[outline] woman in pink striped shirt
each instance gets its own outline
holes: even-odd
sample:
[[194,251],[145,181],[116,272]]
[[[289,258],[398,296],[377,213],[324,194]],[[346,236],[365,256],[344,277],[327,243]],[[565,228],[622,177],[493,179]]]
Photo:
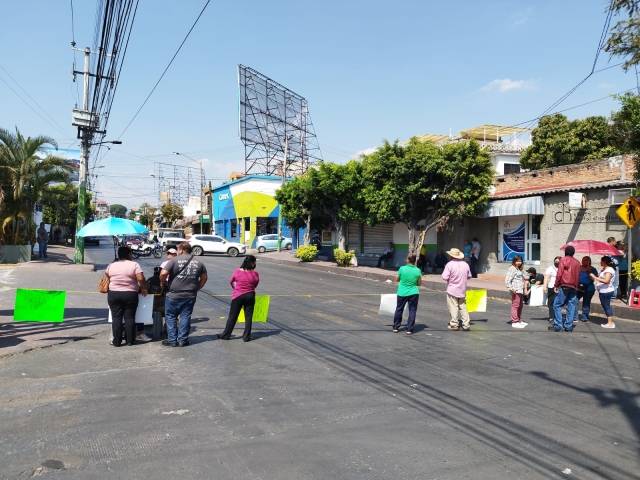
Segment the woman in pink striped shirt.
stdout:
[[247,255],[244,259],[242,266],[234,271],[230,281],[233,291],[229,314],[223,333],[218,335],[218,339],[229,340],[238,318],[241,309],[244,307],[245,321],[245,328],[243,336],[244,342],[249,342],[251,338],[252,317],[255,304],[255,289],[259,282],[259,276],[256,270],[256,257],[252,255]]

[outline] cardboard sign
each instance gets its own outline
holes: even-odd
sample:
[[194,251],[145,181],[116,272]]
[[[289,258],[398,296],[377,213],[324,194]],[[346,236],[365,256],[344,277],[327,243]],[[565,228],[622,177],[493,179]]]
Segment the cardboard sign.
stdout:
[[54,322],[59,323],[63,322],[66,295],[66,291],[45,290],[31,289],[17,289],[14,310],[14,322]]
[[467,310],[469,313],[476,312],[486,312],[487,296],[487,290],[468,290],[466,293],[466,298]]
[[543,292],[543,285],[534,285],[530,287],[530,293],[529,306],[543,306],[547,304],[547,294]]
[[[270,296],[266,295],[257,295],[255,298],[255,304],[252,318],[252,322],[267,322],[267,319],[270,301]],[[245,323],[244,306],[240,312],[238,319],[239,323]]]
[[[397,306],[397,294],[381,294],[381,298],[379,310],[378,314],[388,316],[394,317]],[[403,316],[408,316],[408,303],[407,301],[403,312]]]
[[[142,295],[138,295],[138,306],[136,312],[135,319],[136,323],[143,323],[146,325],[153,325],[153,309],[154,295],[148,295],[144,298]],[[112,316],[111,311],[109,308],[108,322],[112,324]],[[124,317],[123,322],[124,324]]]

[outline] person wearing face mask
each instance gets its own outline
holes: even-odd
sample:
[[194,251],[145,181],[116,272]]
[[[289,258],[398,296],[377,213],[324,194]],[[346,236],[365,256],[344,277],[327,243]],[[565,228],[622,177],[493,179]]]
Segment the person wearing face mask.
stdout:
[[554,258],[554,264],[548,267],[544,275],[543,288],[543,292],[548,294],[548,302],[549,322],[553,324],[555,315],[554,310],[554,301],[557,294],[554,289],[557,271],[558,271],[558,267],[561,257],[558,256]]
[[[578,289],[577,293],[578,303],[582,298],[582,316],[581,320],[588,323],[589,317],[591,300],[595,293],[596,288],[593,281],[590,277],[592,275],[598,275],[598,272],[592,265],[590,256],[584,256],[581,261],[581,265]],[[576,307],[573,323],[577,323],[578,319],[578,310]]]

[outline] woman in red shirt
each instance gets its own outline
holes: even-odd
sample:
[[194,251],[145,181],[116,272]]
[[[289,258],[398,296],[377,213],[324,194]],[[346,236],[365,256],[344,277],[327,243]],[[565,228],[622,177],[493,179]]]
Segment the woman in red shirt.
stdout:
[[238,318],[241,309],[244,307],[245,321],[245,327],[243,337],[244,343],[251,340],[252,317],[255,303],[255,289],[259,282],[259,276],[256,270],[256,257],[252,255],[247,255],[244,259],[242,266],[234,271],[230,281],[233,291],[229,314],[223,333],[216,336],[220,339],[225,340],[229,340]]

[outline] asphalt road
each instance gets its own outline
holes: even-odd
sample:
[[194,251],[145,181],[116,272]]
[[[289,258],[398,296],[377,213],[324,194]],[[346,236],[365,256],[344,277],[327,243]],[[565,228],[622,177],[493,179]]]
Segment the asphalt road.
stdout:
[[[487,313],[472,314],[472,332],[449,332],[444,293],[422,292],[415,336],[391,333],[390,318],[377,316],[380,293],[395,293],[394,285],[258,262],[261,279],[258,294],[272,294],[268,323],[254,325],[254,342],[243,343],[238,326],[231,341],[217,340],[230,304],[228,278],[243,259],[205,256],[210,280],[197,300],[190,348],[163,348],[159,342],[116,349],[108,345],[108,334],[0,359],[0,478],[24,478],[41,474],[52,479],[373,479],[544,479],[548,478],[611,479],[640,478],[639,443],[640,432],[638,323],[617,320],[617,329],[608,332],[595,323],[579,324],[573,333],[550,333],[540,309],[524,310],[530,325],[522,331],[508,326],[509,305],[490,299]],[[112,252],[103,245],[87,248],[87,258],[99,266],[107,263]],[[146,273],[160,260],[139,259]]]

